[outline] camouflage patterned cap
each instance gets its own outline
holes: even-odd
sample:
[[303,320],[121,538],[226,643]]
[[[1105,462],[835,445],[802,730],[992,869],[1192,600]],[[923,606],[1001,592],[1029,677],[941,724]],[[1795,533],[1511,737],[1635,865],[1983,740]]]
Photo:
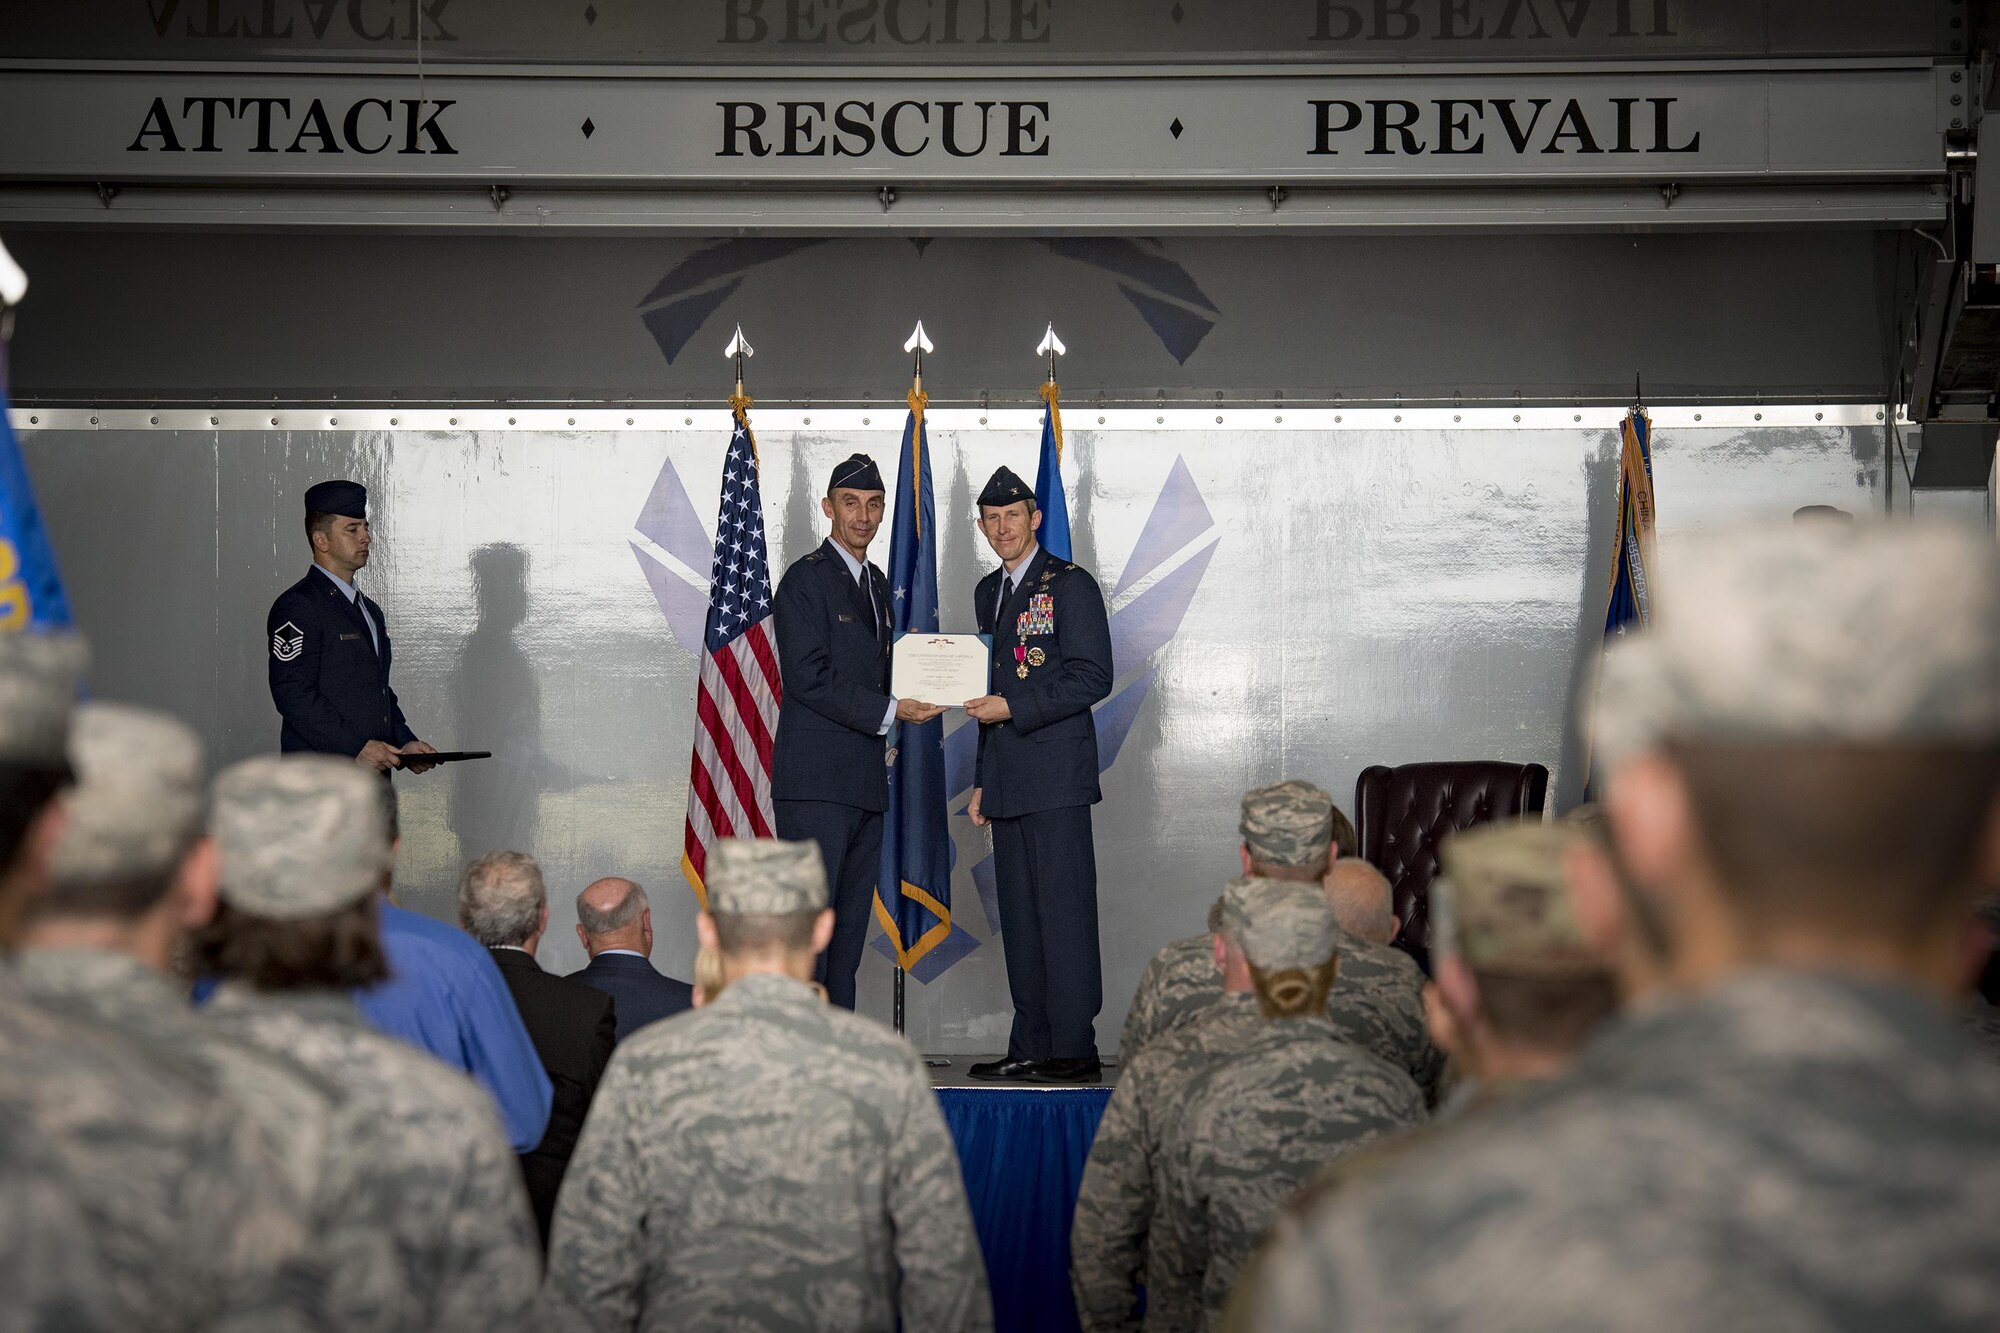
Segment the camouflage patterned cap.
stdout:
[[355,762],[323,754],[254,757],[227,769],[216,779],[210,827],[219,844],[221,897],[234,908],[259,916],[290,920],[326,915],[360,902],[380,887],[393,859],[378,778]]
[[1334,805],[1330,794],[1312,783],[1293,780],[1248,791],[1242,799],[1239,831],[1253,861],[1275,866],[1308,867],[1326,856],[1331,843]]
[[816,912],[828,906],[828,890],[822,858],[815,842],[772,839],[730,839],[719,840],[708,854],[705,882],[710,913],[728,915],[790,915]]
[[1594,739],[1607,767],[1678,737],[1795,743],[1972,742],[2000,738],[2000,566],[1990,537],[1947,523],[1867,521],[1850,526],[1769,524],[1718,532],[1663,551],[1657,566],[1651,628],[1614,645],[1605,657],[1596,706]]
[[30,767],[65,768],[71,713],[75,705],[78,683],[88,656],[82,640],[71,633],[0,632],[0,762]]
[[1315,884],[1251,877],[1232,879],[1223,894],[1223,928],[1225,935],[1236,943],[1251,964],[1263,972],[1319,967],[1335,956],[1340,932],[1336,916],[1324,892]]
[[165,713],[114,703],[85,703],[76,710],[68,749],[77,784],[60,797],[66,818],[53,855],[51,871],[58,900],[64,884],[91,884],[161,875],[173,870],[201,829],[204,794],[203,745],[189,727]]
[[1562,863],[1571,848],[1584,844],[1589,835],[1573,825],[1522,820],[1476,826],[1444,840],[1440,853],[1444,878],[1434,885],[1431,899],[1440,951],[1458,953],[1475,971],[1548,979],[1588,976],[1606,972],[1607,964],[1589,945],[1574,915]]

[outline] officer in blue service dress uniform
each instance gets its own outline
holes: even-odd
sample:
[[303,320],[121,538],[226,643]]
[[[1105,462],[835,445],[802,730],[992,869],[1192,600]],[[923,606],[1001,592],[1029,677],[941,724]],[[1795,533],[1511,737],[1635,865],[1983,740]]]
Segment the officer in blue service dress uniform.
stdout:
[[320,482],[305,492],[305,527],[315,562],[303,579],[277,596],[266,618],[270,692],[282,719],[281,750],[317,752],[348,756],[383,773],[402,766],[419,773],[430,767],[414,757],[437,751],[414,735],[390,686],[391,644],[381,607],[355,587],[356,574],[367,562],[372,538],[366,516],[367,489],[349,480]]
[[980,725],[975,788],[969,810],[975,824],[992,827],[1001,932],[1015,1014],[1006,1058],[970,1067],[974,1078],[1093,1083],[1102,1075],[1092,1027],[1102,1001],[1091,806],[1101,799],[1093,706],[1108,695],[1114,675],[1103,594],[1090,572],[1041,550],[1034,536],[1042,521],[1030,487],[1004,466],[996,472],[978,497],[980,529],[1002,563],[974,591],[979,629],[992,635],[992,694],[965,705]]
[[886,576],[867,559],[867,549],[884,516],[884,485],[874,460],[858,453],[834,467],[822,505],[832,535],[787,570],[776,592],[775,625],[783,692],[773,756],[772,790],[777,837],[817,843],[825,865],[835,916],[834,932],[817,968],[831,1003],[851,1010],[879,872],[883,820],[888,798],[884,740],[894,720],[927,721],[943,709],[912,701],[895,701],[889,693],[891,603]]

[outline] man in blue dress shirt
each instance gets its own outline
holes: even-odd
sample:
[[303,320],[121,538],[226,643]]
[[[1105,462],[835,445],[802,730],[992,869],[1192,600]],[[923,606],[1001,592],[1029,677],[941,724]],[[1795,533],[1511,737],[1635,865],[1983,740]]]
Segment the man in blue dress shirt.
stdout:
[[[511,1145],[518,1154],[532,1151],[543,1139],[551,1112],[553,1087],[503,976],[488,949],[459,928],[394,905],[386,885],[378,903],[380,941],[389,963],[391,979],[353,993],[355,1001],[370,1026],[426,1051],[476,1079],[494,1098]],[[400,848],[399,818],[393,788],[382,784],[393,848]]]
[[413,734],[390,684],[391,644],[382,609],[354,585],[358,573],[368,561],[372,537],[366,514],[367,489],[351,480],[332,480],[316,484],[305,492],[305,525],[314,563],[303,579],[277,596],[267,615],[268,676],[272,698],[282,718],[281,750],[322,752],[346,756],[384,773],[401,766],[420,773],[431,767],[411,757],[436,751]]
[[943,710],[927,703],[895,700],[889,694],[891,595],[884,574],[867,560],[867,549],[884,516],[884,486],[875,462],[857,453],[834,468],[821,507],[832,528],[827,541],[788,568],[776,592],[775,620],[783,693],[773,756],[772,790],[777,837],[817,842],[824,862],[835,916],[834,934],[819,963],[819,977],[834,1005],[854,1009],[855,985],[880,870],[883,813],[887,809],[886,737],[894,721],[925,722]]

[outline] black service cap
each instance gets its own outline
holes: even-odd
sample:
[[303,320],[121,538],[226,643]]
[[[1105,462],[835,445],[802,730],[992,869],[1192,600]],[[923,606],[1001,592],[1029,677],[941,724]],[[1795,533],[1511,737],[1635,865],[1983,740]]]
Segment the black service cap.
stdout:
[[837,488],[853,489],[859,491],[885,491],[881,475],[874,460],[865,454],[856,453],[837,465],[833,470],[828,485],[828,493]]
[[1018,502],[1034,500],[1034,490],[1009,468],[1002,466],[991,477],[979,495],[977,504],[982,507],[1004,507]]
[[359,519],[366,519],[367,490],[362,484],[347,480],[329,480],[314,485],[305,492],[304,500],[306,513],[324,513]]

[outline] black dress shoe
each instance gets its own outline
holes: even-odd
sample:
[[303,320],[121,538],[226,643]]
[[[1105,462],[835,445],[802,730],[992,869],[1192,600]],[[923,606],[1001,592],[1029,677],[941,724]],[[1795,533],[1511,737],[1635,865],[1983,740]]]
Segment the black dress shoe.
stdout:
[[1054,1058],[1035,1063],[1027,1078],[1038,1083],[1100,1083],[1102,1076],[1102,1066],[1098,1057],[1082,1058]]
[[1037,1063],[1029,1060],[1003,1058],[999,1060],[971,1064],[967,1072],[969,1077],[984,1080],[1025,1080],[1037,1069]]

